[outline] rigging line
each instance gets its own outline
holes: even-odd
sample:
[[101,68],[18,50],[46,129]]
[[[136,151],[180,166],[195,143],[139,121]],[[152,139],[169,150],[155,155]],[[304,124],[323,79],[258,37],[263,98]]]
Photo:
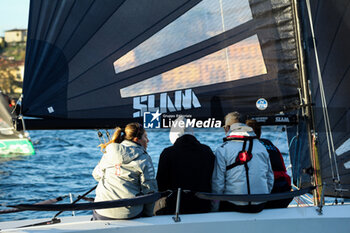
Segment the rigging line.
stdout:
[[299,199],[303,204],[308,205],[309,205],[308,200],[306,199],[302,196],[296,198]]
[[341,85],[341,84],[345,79],[346,76],[350,69],[350,64],[346,69],[343,75],[342,76],[342,77],[337,86],[334,90],[334,94],[333,95],[330,99],[329,102],[331,103],[333,100],[335,96],[335,92],[336,94],[338,90]]
[[292,143],[293,143],[297,136],[294,136],[291,140],[289,144],[289,149],[292,145]]
[[296,197],[295,200],[298,204],[298,205],[303,206],[310,206],[310,204],[304,199],[303,199],[302,195],[301,197]]
[[[344,142],[342,144],[348,139],[350,139],[348,134],[344,134],[339,140],[339,141]],[[343,114],[343,116],[345,115],[347,114],[345,113],[350,111],[350,108],[346,109],[348,110]]]
[[301,149],[301,145],[298,146],[298,141],[295,146],[294,154],[295,152],[296,169],[294,169],[293,168],[292,172],[293,174],[293,169],[294,170],[296,171],[296,182],[298,186],[299,186],[301,182],[300,167],[301,166],[300,162],[301,156],[300,157],[301,152],[300,154]]
[[315,37],[313,26],[312,16],[311,13],[310,0],[306,0],[307,9],[309,18],[310,26],[311,33],[314,47],[315,59],[317,69],[317,73],[320,90],[321,96],[322,107],[325,125],[326,135],[327,139],[328,151],[330,162],[332,166],[331,166],[333,178],[334,180],[334,169],[332,163],[332,155],[334,160],[335,164],[336,173],[338,181],[340,181],[338,168],[335,154],[334,153],[334,146],[331,128],[329,118],[326,99],[325,96],[322,77],[319,61],[316,42]]
[[[347,111],[349,111],[350,109],[346,109],[348,110],[344,111],[344,113],[340,116],[338,121],[334,123],[334,128],[335,128],[339,125],[337,124],[344,123],[343,120],[343,118],[347,115]],[[344,137],[342,137],[342,139],[347,138],[348,138],[348,136],[346,133]],[[324,141],[319,141],[319,143],[320,145],[324,143]],[[339,141],[341,141],[340,139]]]
[[292,160],[291,157],[290,149],[292,145],[297,137],[298,136],[293,136],[293,137],[290,141],[289,145],[288,146],[289,155],[290,165],[285,169],[288,171],[290,169],[293,177],[293,168],[294,168],[293,164],[296,164],[296,159],[297,155],[296,150],[297,144],[295,144],[294,149],[294,157]]
[[[320,186],[318,185],[318,181],[317,174],[316,167],[317,169],[316,164],[317,166],[316,161],[316,153],[319,153],[315,150],[317,149],[316,146],[316,137],[314,136],[312,136],[312,152],[313,164],[314,172],[313,170],[314,176],[314,182],[316,187]],[[314,189],[316,190],[317,200],[320,196],[319,190],[318,188]],[[316,205],[316,198],[314,202]]]
[[[101,59],[91,66],[86,70],[75,77],[72,80],[68,81],[68,85],[78,79],[86,73],[101,63],[114,54],[118,51],[122,50],[125,47],[132,42],[138,39],[139,39],[139,37],[152,29],[156,26],[160,24],[176,12],[180,10],[190,3],[190,1],[187,1],[187,2],[178,7],[152,25],[141,32],[136,36],[128,42],[126,43],[121,47],[110,53]],[[154,33],[146,39],[147,40],[148,39],[174,21],[178,18],[184,14],[181,14],[174,20],[170,22],[161,28],[161,29]],[[186,10],[186,12],[192,8],[193,6],[190,9]],[[141,43],[145,41],[144,39]]]
[[[279,145],[280,142],[282,138],[281,135],[281,133],[279,133],[277,139],[275,141],[275,145]],[[279,126],[276,125],[274,126],[275,130],[274,132],[278,132],[278,130]]]
[[[307,194],[301,195],[305,197],[304,198],[308,199],[312,202],[313,201],[311,196],[310,195],[306,193]],[[300,188],[296,186],[292,183],[291,185],[293,189],[300,190]]]
[[309,200],[307,201],[313,202],[313,201],[312,197],[307,194],[305,194],[301,196],[304,200]]
[[[72,204],[74,204],[81,200],[83,198],[91,192],[97,188],[97,185],[95,186],[86,192],[81,196],[79,196],[76,200],[71,203]],[[62,210],[57,213],[56,214],[53,218],[52,220],[56,218],[62,213],[65,211]]]

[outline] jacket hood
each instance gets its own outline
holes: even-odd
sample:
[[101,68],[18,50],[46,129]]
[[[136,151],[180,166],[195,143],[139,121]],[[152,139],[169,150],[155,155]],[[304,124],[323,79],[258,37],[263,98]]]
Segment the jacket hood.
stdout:
[[200,144],[200,143],[195,137],[195,136],[187,134],[184,135],[178,138],[177,139],[174,144],[174,146],[191,145]]
[[170,140],[173,145],[177,140],[179,138],[186,134],[190,135],[194,135],[193,129],[192,127],[188,125],[186,117],[180,116],[173,122],[173,124],[170,130],[169,137]]
[[107,153],[114,153],[116,156],[117,163],[123,164],[127,164],[134,160],[140,156],[147,153],[144,148],[140,145],[134,142],[127,140],[125,140],[119,144],[117,143],[113,143],[107,146],[106,151],[107,149]]
[[246,124],[240,123],[235,123],[231,125],[230,128],[229,132],[225,135],[227,136],[231,136],[233,135],[240,136],[249,136],[251,137],[256,136],[256,135],[251,127],[247,126]]

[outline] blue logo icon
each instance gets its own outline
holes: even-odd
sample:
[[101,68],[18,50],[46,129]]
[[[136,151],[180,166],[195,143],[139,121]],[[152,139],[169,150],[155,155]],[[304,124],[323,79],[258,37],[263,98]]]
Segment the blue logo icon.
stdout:
[[261,98],[259,99],[258,99],[256,103],[256,107],[260,110],[264,110],[267,109],[268,105],[268,103],[266,99],[262,98]]
[[144,112],[144,128],[160,128],[160,120],[161,112],[160,114],[158,109],[157,112],[153,113],[149,112]]

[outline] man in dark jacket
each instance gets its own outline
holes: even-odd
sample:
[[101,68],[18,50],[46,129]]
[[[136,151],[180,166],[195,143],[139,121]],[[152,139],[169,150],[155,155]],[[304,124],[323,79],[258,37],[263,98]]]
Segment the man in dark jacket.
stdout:
[[190,127],[186,127],[186,119],[181,117],[176,120],[178,122],[182,121],[184,124],[184,128],[179,124],[172,128],[170,134],[170,139],[174,145],[164,149],[160,156],[157,175],[156,177],[159,191],[163,191],[170,190],[175,191],[165,200],[163,200],[162,204],[156,203],[155,213],[156,215],[167,214],[174,214],[175,210],[177,194],[176,192],[178,188],[182,188],[180,208],[180,213],[184,214],[209,212],[211,207],[210,201],[199,199],[193,194],[196,192],[211,192],[211,178],[214,165],[215,157],[211,149],[207,146],[199,142],[193,135],[193,131]]

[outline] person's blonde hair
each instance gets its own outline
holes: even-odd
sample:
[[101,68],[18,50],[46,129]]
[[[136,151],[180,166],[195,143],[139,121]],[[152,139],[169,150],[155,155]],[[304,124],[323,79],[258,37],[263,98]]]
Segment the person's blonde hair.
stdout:
[[230,126],[235,123],[239,123],[240,114],[236,111],[235,112],[231,112],[226,115],[224,119],[225,121],[224,127],[229,126]]
[[120,143],[124,140],[133,140],[136,136],[136,138],[141,139],[142,136],[145,132],[145,130],[141,124],[137,123],[130,123],[124,128],[116,127],[111,139],[109,142],[102,144],[101,144],[97,147],[100,147],[102,152],[105,153],[105,149],[109,144],[114,143]]

